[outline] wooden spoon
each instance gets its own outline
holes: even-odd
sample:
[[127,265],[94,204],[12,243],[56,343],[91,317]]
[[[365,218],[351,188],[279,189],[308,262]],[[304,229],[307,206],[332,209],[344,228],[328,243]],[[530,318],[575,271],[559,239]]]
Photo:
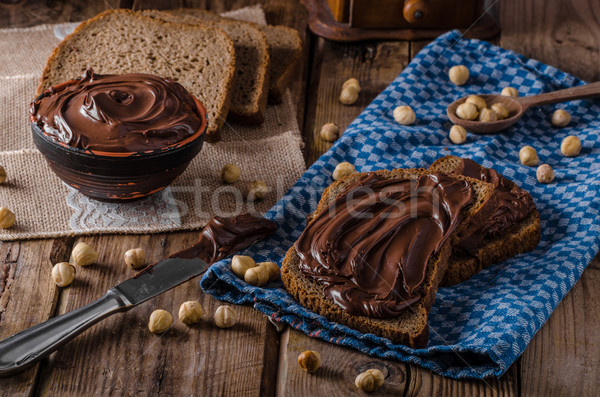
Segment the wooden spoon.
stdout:
[[600,95],[600,82],[595,82],[590,84],[561,90],[534,96],[522,97],[515,97],[499,95],[478,95],[484,99],[489,107],[495,103],[499,102],[505,105],[509,111],[509,118],[491,122],[482,122],[475,120],[464,120],[456,116],[456,110],[458,106],[466,101],[467,97],[460,98],[452,103],[447,107],[447,114],[452,123],[462,126],[469,131],[480,134],[492,134],[506,129],[520,120],[526,110],[534,106],[564,102],[577,99],[581,99],[593,97]]

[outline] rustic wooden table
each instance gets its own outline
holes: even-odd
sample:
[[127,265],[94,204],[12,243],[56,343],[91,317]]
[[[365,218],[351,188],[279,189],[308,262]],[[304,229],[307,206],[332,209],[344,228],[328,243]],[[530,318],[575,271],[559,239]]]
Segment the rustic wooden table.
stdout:
[[[225,330],[217,329],[206,322],[190,328],[176,321],[172,329],[161,337],[148,333],[146,326],[148,316],[154,308],[164,308],[175,314],[180,303],[189,299],[199,299],[208,314],[213,313],[219,302],[201,292],[197,281],[189,282],[154,299],[127,313],[114,316],[92,328],[40,364],[16,376],[0,380],[0,394],[4,396],[25,395],[175,395],[359,395],[354,385],[354,377],[366,367],[377,366],[388,374],[385,385],[376,395],[506,395],[515,396],[596,395],[600,385],[600,261],[597,257],[518,360],[502,378],[483,381],[457,381],[441,377],[416,366],[372,358],[350,349],[334,346],[289,329],[279,333],[264,315],[250,307],[237,307],[240,319],[236,328]],[[296,0],[208,0],[172,1],[151,0],[80,2],[75,1],[0,0],[0,27],[32,26],[36,24],[83,20],[107,8],[154,8],[201,7],[220,12],[262,2],[269,23],[288,25],[298,29],[304,41],[304,54],[301,72],[292,89],[298,107],[297,117],[306,142],[305,155],[308,165],[330,146],[317,138],[321,124],[332,121],[345,128],[377,94],[393,80],[426,42],[373,42],[357,44],[337,44],[312,36],[307,29],[307,13]],[[100,297],[107,289],[128,277],[121,269],[122,253],[130,247],[144,246],[151,260],[158,260],[191,244],[197,237],[197,231],[141,236],[102,236],[85,238],[100,251],[99,264],[89,268],[70,288],[58,289],[50,278],[51,264],[65,260],[78,238],[65,238],[4,243],[0,245],[0,339],[59,314],[72,310]],[[565,70],[590,81],[600,80],[600,3],[595,0],[537,0],[533,1],[505,0],[496,7],[503,32],[495,43]],[[342,81],[357,76],[363,87],[358,104],[349,107],[340,105],[337,98]],[[296,363],[297,354],[308,349],[320,351],[324,366],[313,376],[300,371]]]

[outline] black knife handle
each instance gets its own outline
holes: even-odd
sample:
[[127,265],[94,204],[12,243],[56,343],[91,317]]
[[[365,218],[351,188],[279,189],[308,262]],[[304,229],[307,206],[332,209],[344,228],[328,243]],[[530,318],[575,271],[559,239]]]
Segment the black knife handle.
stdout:
[[125,311],[132,307],[118,291],[111,289],[101,298],[87,305],[22,331],[0,342],[0,378],[20,371],[36,363],[56,350],[99,321],[117,312]]

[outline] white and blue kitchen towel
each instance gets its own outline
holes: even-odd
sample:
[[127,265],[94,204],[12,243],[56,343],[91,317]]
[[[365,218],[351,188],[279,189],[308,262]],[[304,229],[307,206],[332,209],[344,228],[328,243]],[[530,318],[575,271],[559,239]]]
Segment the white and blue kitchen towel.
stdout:
[[[275,235],[254,245],[245,253],[260,261],[271,260],[281,265],[284,255],[304,229],[307,215],[314,210],[322,192],[332,181],[332,172],[339,162],[348,161],[354,164],[359,172],[396,168],[427,167],[439,157],[450,154],[470,158],[507,176],[531,193],[541,215],[541,240],[535,251],[519,255],[484,270],[466,282],[452,287],[439,289],[430,316],[430,339],[426,348],[416,349],[393,344],[384,338],[361,333],[312,313],[295,302],[279,283],[260,288],[247,285],[229,270],[230,260],[224,260],[211,267],[200,283],[204,290],[219,299],[235,303],[253,303],[257,309],[310,335],[336,344],[352,347],[370,355],[418,364],[439,374],[455,378],[480,378],[502,375],[522,352],[562,299],[573,286],[599,249],[600,231],[600,101],[582,100],[530,109],[519,123],[502,133],[494,135],[469,135],[465,145],[453,145],[448,138],[449,124],[445,107],[457,98],[470,94],[499,93],[506,86],[516,87],[522,97],[584,84],[584,82],[554,68],[482,41],[462,39],[458,31],[441,36],[421,51],[397,79],[378,96],[351,125],[331,149],[315,162],[288,192],[265,216],[280,225]],[[546,185],[537,182],[535,168],[521,165],[518,160],[519,149],[526,144],[537,148],[541,163],[549,164],[555,169],[556,181]],[[583,143],[581,154],[573,159],[560,154],[560,142],[568,135],[577,135]],[[415,111],[417,120],[411,127],[394,123],[392,112],[397,105],[410,105]],[[466,65],[470,71],[469,81],[459,88],[448,81],[448,68],[460,64]],[[551,126],[550,119],[555,108],[565,108],[573,118],[568,127],[558,129]]]

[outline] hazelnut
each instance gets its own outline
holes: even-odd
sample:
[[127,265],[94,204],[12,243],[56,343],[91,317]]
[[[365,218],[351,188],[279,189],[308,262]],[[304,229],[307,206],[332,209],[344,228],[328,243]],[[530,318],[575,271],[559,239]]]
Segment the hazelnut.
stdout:
[[162,333],[168,330],[171,325],[173,320],[171,314],[166,311],[161,309],[157,309],[152,312],[150,316],[148,326],[149,330],[153,333]]
[[474,120],[476,119],[478,115],[478,111],[476,106],[471,103],[463,103],[459,105],[458,106],[456,110],[456,115],[460,118],[466,120]]
[[247,270],[256,266],[255,261],[251,257],[247,256],[239,255],[235,255],[232,259],[231,266],[232,270],[237,277],[244,279],[245,274]]
[[484,108],[480,111],[478,120],[481,122],[489,122],[496,121],[497,119],[496,113],[492,110],[488,108]]
[[504,119],[508,118],[509,114],[509,111],[507,107],[502,103],[498,102],[499,103],[495,103],[491,106],[491,110],[496,114],[498,120]]
[[413,124],[416,118],[415,112],[413,110],[410,106],[397,106],[393,111],[393,116],[396,122],[402,125],[409,125]]
[[355,78],[350,78],[344,82],[342,86],[342,90],[346,89],[347,87],[351,87],[355,88],[357,92],[360,92],[361,89],[359,81]]
[[518,97],[519,95],[518,91],[515,88],[511,87],[506,87],[502,89],[501,94],[501,95],[505,96]]
[[354,173],[355,171],[355,166],[348,162],[343,162],[338,164],[335,168],[333,172],[333,179],[337,181],[338,180],[342,179]]
[[260,267],[266,268],[267,271],[269,275],[268,282],[276,281],[280,276],[280,269],[279,267],[276,263],[272,262],[262,262],[257,264],[259,268]]
[[67,262],[61,262],[54,265],[52,271],[52,277],[56,285],[60,287],[64,287],[72,283],[73,279],[74,281],[76,271],[74,266]]
[[2,166],[0,166],[0,184],[3,183],[6,179],[7,175],[4,167]]
[[383,385],[384,381],[384,376],[382,372],[378,369],[371,369],[359,374],[355,379],[355,383],[356,387],[363,391],[368,392],[376,391]]
[[562,140],[561,145],[561,151],[564,156],[571,157],[577,156],[581,150],[581,142],[579,138],[575,136],[568,136]]
[[449,135],[450,140],[455,144],[463,144],[466,140],[467,136],[467,132],[465,128],[459,125],[453,125],[450,130]]
[[476,106],[478,110],[480,110],[487,107],[487,103],[486,102],[482,97],[475,95],[471,95],[469,96],[468,96],[465,102],[467,103],[471,103]]
[[555,175],[553,170],[551,166],[547,164],[542,164],[537,168],[536,175],[539,182],[542,183],[546,184],[551,183],[554,179]]
[[214,321],[216,326],[220,328],[228,328],[232,327],[236,324],[237,320],[237,315],[233,308],[229,306],[223,305],[217,308],[214,315]]
[[466,66],[462,65],[458,65],[450,68],[449,73],[448,72],[450,81],[456,85],[462,85],[468,80],[469,76],[469,70]]
[[0,228],[6,229],[11,227],[14,225],[15,221],[16,218],[14,213],[7,208],[5,207],[0,207]]
[[236,182],[239,178],[241,174],[241,170],[238,166],[234,164],[229,163],[224,166],[223,167],[221,171],[221,180],[226,183],[231,184]]
[[357,101],[358,97],[359,90],[354,86],[347,86],[346,88],[342,89],[339,99],[340,102],[345,105],[351,105],[355,103]]
[[134,269],[140,268],[145,265],[146,260],[146,256],[144,250],[140,248],[135,248],[127,251],[124,255],[124,260],[126,265]]
[[338,138],[339,134],[339,127],[334,123],[327,123],[322,126],[322,127],[320,131],[320,137],[324,140],[329,142],[333,142]]
[[270,190],[266,183],[260,180],[256,180],[251,182],[247,198],[250,201],[258,201],[263,199]]
[[539,162],[539,159],[537,154],[536,149],[530,146],[525,146],[520,149],[519,154],[519,159],[522,165],[533,167],[531,166],[537,166]]
[[90,246],[84,242],[79,242],[74,248],[71,255],[74,263],[81,266],[85,266],[90,265],[96,262],[98,257],[98,253]]
[[571,117],[569,113],[562,109],[557,109],[553,114],[551,118],[551,122],[553,126],[558,127],[563,127],[567,126],[570,122],[571,121]]
[[183,323],[187,325],[191,325],[199,322],[202,316],[203,311],[200,303],[196,301],[186,301],[180,306],[178,314],[179,318]]
[[305,371],[309,373],[313,373],[317,371],[320,366],[322,361],[320,354],[316,351],[312,351],[308,350],[303,352],[298,356],[297,361],[300,368]]
[[244,277],[245,282],[249,284],[254,286],[261,287],[268,283],[270,274],[268,268],[263,266],[257,266],[248,269],[245,274]]

